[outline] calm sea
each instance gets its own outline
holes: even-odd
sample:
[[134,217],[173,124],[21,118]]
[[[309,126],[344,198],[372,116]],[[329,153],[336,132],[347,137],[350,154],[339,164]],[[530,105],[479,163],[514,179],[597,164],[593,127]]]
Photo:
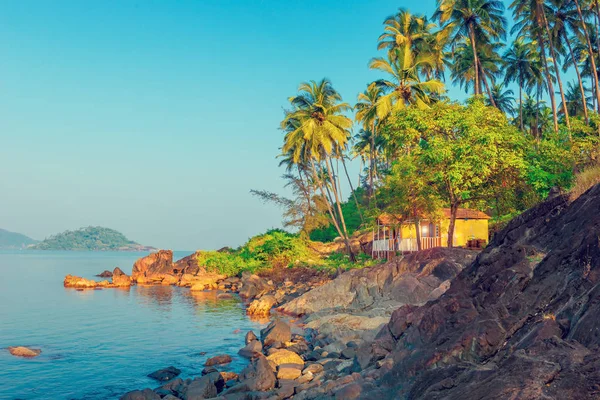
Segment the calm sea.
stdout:
[[[185,288],[154,286],[136,286],[129,289],[112,289],[79,291],[62,288],[63,277],[69,273],[90,278],[106,269],[110,270],[118,266],[129,274],[134,260],[148,253],[0,251],[0,399],[112,399],[132,389],[159,386],[145,375],[171,365],[183,370],[182,377],[199,375],[207,357],[225,353],[234,355],[243,344],[245,332],[250,329],[257,331],[265,325],[248,319],[238,299],[217,300],[215,293],[193,293]],[[16,358],[9,354],[5,347],[23,345],[42,349],[42,355],[33,359]],[[235,357],[230,370],[238,371],[247,363],[239,357]],[[176,259],[185,256],[188,252],[175,252]]]

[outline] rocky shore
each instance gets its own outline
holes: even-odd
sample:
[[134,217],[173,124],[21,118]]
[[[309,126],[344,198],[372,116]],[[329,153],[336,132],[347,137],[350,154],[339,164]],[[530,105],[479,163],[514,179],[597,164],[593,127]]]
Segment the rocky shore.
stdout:
[[[600,316],[600,184],[571,203],[566,196],[557,196],[519,216],[495,236],[488,247],[479,254],[467,250],[438,248],[417,253],[373,267],[348,271],[334,278],[313,270],[291,269],[262,276],[245,273],[238,277],[215,276],[194,265],[192,256],[173,264],[171,252],[163,251],[137,261],[128,283],[177,284],[195,290],[215,290],[238,293],[248,303],[247,312],[263,316],[271,314],[272,323],[258,335],[249,331],[238,355],[249,359],[249,364],[239,375],[227,370],[226,357],[205,367],[201,376],[184,380],[173,376],[162,386],[126,393],[123,399],[312,399],[443,399],[517,398],[522,399],[591,399],[600,397],[600,330],[596,322]],[[65,284],[81,287],[85,282],[71,277]],[[285,321],[290,315],[299,321],[291,326]],[[107,287],[118,284],[113,273],[113,281]]]

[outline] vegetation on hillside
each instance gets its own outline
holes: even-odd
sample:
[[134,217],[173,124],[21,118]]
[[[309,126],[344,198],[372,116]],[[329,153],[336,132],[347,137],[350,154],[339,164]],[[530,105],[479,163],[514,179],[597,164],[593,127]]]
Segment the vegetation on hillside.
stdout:
[[[381,212],[394,212],[409,218],[421,215],[434,215],[443,206],[455,211],[459,207],[480,209],[493,216],[493,223],[501,224],[546,197],[552,188],[579,192],[597,179],[597,164],[600,158],[600,83],[598,78],[600,11],[597,2],[582,0],[560,1],[512,1],[508,7],[515,23],[509,26],[504,2],[495,0],[439,0],[433,16],[415,15],[404,9],[385,19],[377,47],[382,53],[370,61],[369,67],[381,73],[381,78],[367,84],[354,107],[350,107],[327,79],[301,83],[297,94],[291,97],[281,125],[284,134],[281,157],[294,198],[287,199],[274,193],[255,191],[263,200],[272,201],[283,207],[287,226],[298,228],[302,236],[325,241],[338,236],[346,243],[350,259],[356,259],[348,243],[352,231],[368,227]],[[471,97],[462,104],[449,98],[444,88],[449,84],[463,88]],[[348,175],[346,161],[359,158],[363,168],[358,181]],[[348,181],[351,191],[344,199],[341,188],[344,180]],[[355,111],[355,125],[349,119],[351,108]],[[505,42],[508,31],[515,37],[512,42]],[[573,82],[564,82],[565,76],[577,77]],[[449,231],[449,246],[453,236]]]
[[[225,251],[205,251],[198,254],[198,265],[207,268],[207,270],[232,276],[244,271],[258,272],[265,269],[301,266],[308,266],[325,270],[334,271],[338,268],[346,268],[352,265],[347,255],[339,254],[324,256],[315,251],[309,240],[299,234],[294,234],[278,229],[274,229],[248,239],[248,242],[236,249]],[[361,257],[360,261],[365,265],[369,261]]]
[[109,250],[118,251],[139,250],[145,247],[128,239],[121,233],[112,229],[101,227],[93,227],[91,226],[72,231],[67,231],[51,236],[31,247],[31,249],[44,250],[65,250],[88,251],[104,251]]

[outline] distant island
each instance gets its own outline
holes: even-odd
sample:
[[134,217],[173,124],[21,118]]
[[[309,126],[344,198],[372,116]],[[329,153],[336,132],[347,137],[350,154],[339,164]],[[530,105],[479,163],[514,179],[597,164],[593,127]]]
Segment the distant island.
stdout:
[[41,250],[60,250],[83,251],[152,251],[157,249],[150,246],[145,246],[130,240],[123,234],[115,230],[108,228],[96,226],[96,227],[89,226],[72,231],[68,231],[53,235],[38,243],[29,246],[28,249]]
[[19,249],[23,249],[32,245],[34,245],[39,242],[25,235],[18,233],[0,229],[0,249],[4,250]]

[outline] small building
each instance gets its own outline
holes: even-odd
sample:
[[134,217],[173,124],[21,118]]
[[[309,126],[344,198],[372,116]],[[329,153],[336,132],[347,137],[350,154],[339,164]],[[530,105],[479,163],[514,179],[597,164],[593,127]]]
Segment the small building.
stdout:
[[[377,225],[373,232],[372,257],[377,258],[392,258],[394,255],[418,250],[415,222],[409,218],[404,218],[400,215],[382,214],[377,219]],[[469,209],[459,208],[456,216],[453,240],[454,247],[481,247],[487,243],[489,238],[488,223],[490,216],[483,212]],[[451,213],[449,208],[442,208],[439,220],[435,221],[424,218],[420,220],[421,238],[421,249],[427,249],[435,247],[447,247],[448,231]]]

